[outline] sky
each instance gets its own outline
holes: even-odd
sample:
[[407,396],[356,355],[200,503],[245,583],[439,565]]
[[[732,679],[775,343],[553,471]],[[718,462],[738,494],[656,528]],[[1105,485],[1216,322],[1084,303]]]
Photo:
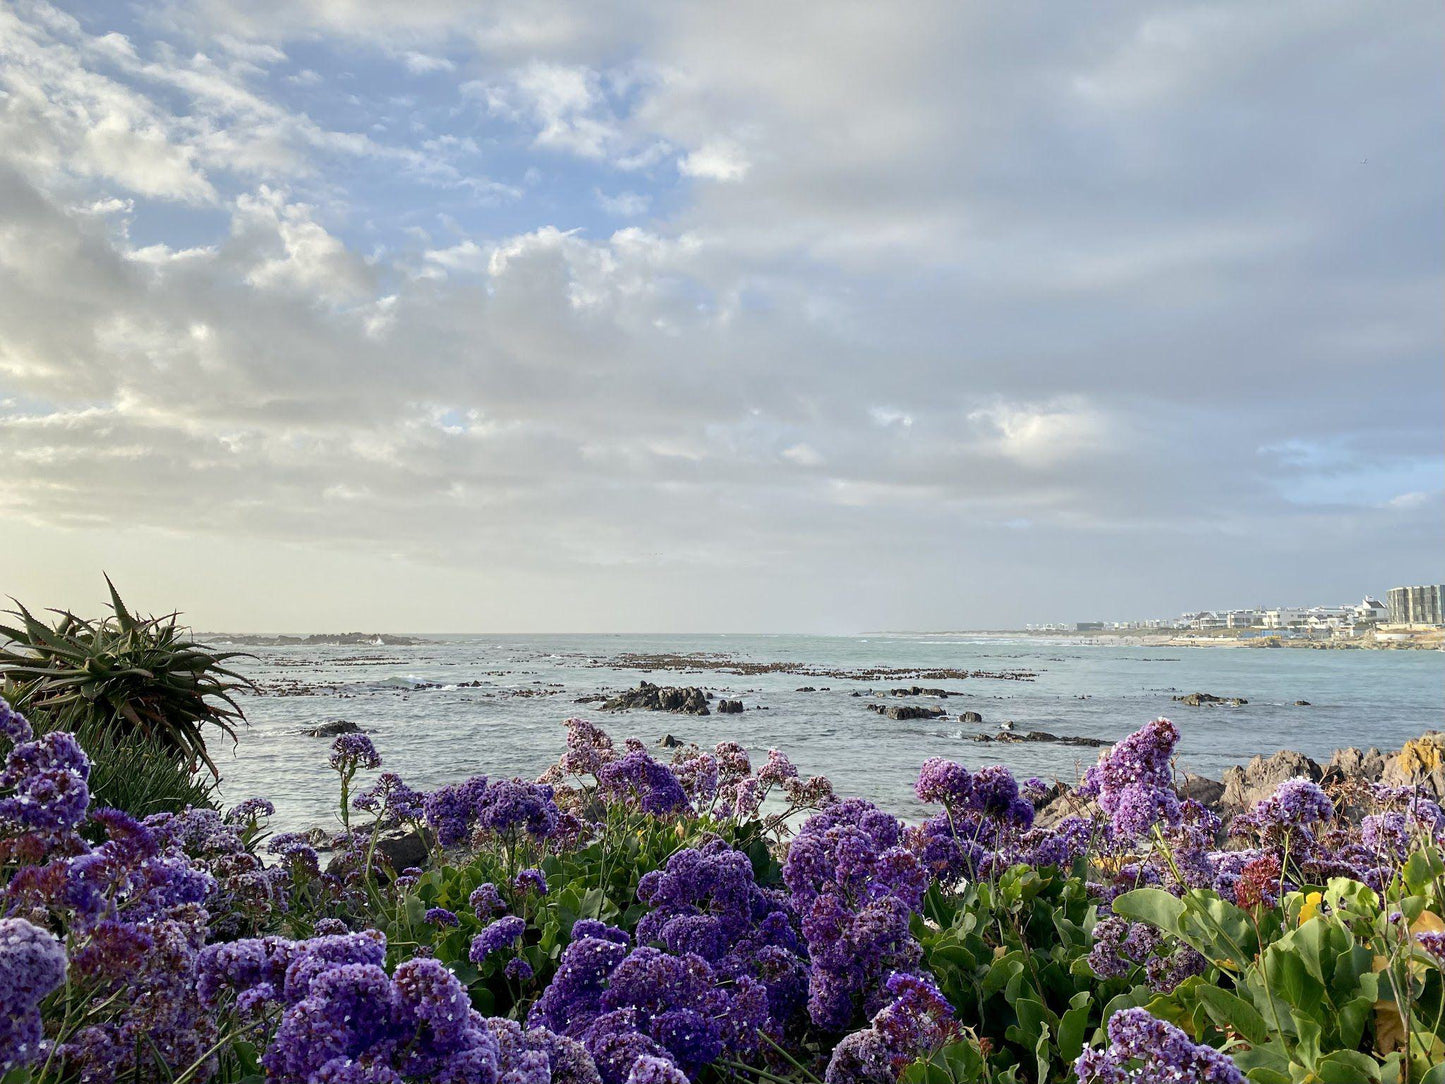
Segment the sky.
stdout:
[[0,0],[0,596],[98,612],[106,570],[139,609],[184,612],[199,628],[235,631],[851,631],[1019,626],[1026,622],[1128,619],[1225,606],[1342,603],[1445,572],[1445,10],[1434,0],[1294,0],[1186,3],[673,3],[438,0],[168,0],[55,4]]

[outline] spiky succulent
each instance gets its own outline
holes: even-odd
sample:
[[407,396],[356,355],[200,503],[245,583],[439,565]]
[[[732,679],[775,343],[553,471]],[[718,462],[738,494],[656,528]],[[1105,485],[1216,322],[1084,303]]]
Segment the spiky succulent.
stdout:
[[235,740],[235,724],[245,719],[232,694],[251,685],[248,679],[223,665],[243,652],[217,652],[190,640],[190,630],[180,624],[176,613],[156,617],[131,613],[107,576],[112,614],[97,620],[83,619],[68,611],[50,610],[59,620],[49,625],[19,603],[10,613],[20,620],[16,626],[0,625],[0,662],[0,682],[6,686],[6,696],[19,710],[48,716],[52,723],[71,729],[109,729],[118,735],[139,734],[173,752],[181,764],[204,763],[214,776],[219,774],[207,748],[207,728],[214,728]]

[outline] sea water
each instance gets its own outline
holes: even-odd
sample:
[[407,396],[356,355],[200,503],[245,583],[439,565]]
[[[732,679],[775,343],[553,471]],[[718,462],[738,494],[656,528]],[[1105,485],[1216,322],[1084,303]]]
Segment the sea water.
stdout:
[[[1342,745],[1391,749],[1445,721],[1445,652],[1423,651],[1190,648],[1101,644],[1033,638],[883,635],[832,637],[786,635],[708,636],[553,636],[445,636],[417,646],[295,646],[253,649],[236,667],[271,691],[238,699],[248,718],[236,744],[212,740],[226,803],[261,794],[277,804],[276,826],[294,828],[335,822],[336,778],[326,765],[329,741],[304,733],[328,720],[349,719],[370,734],[385,763],[415,787],[428,788],[477,774],[534,778],[563,751],[564,720],[577,715],[597,721],[618,740],[635,735],[651,746],[665,734],[706,745],[733,738],[762,758],[771,747],[788,753],[803,775],[829,775],[840,794],[863,797],[910,818],[923,812],[911,789],[919,766],[929,756],[946,756],[972,767],[1003,762],[1020,775],[1074,781],[1099,750],[1052,743],[983,744],[969,739],[1012,720],[1015,730],[1116,740],[1158,715],[1174,718],[1183,732],[1178,766],[1216,778],[1230,765],[1287,747],[1321,759]],[[863,680],[776,672],[743,677],[708,669],[642,671],[616,665],[627,654],[698,653],[760,663],[790,662],[815,671],[882,667],[1032,673],[1032,680]],[[577,699],[634,686],[642,679],[662,685],[697,685],[745,704],[745,712],[699,717],[640,711],[612,714]],[[890,697],[885,702],[942,706],[947,718],[896,722],[867,709],[875,693],[913,684],[949,690],[950,698]],[[1244,706],[1188,707],[1171,698],[1196,691],[1247,699]],[[983,724],[960,723],[964,711],[981,713]]]

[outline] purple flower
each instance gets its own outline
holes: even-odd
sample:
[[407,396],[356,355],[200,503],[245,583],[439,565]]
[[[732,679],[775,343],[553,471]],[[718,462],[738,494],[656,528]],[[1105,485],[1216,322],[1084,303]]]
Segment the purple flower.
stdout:
[[613,742],[603,730],[589,722],[576,717],[565,722],[567,728],[566,751],[560,762],[560,767],[565,774],[586,775],[600,778],[602,768],[615,759]]
[[370,788],[352,800],[353,807],[374,814],[385,825],[393,825],[402,821],[417,821],[423,816],[424,796],[411,788],[395,772],[383,772]]
[[480,964],[490,955],[520,941],[526,929],[526,923],[522,918],[515,916],[506,916],[491,923],[473,938],[469,952],[469,958],[472,962]]
[[1166,1080],[1180,1084],[1246,1084],[1245,1077],[1227,1055],[1211,1047],[1193,1043],[1182,1030],[1153,1016],[1140,1007],[1120,1010],[1110,1017],[1106,1028],[1110,1044],[1108,1050],[1085,1050],[1074,1065],[1080,1084],[1146,1084]]
[[455,913],[442,907],[432,907],[425,912],[424,921],[429,924],[444,928],[459,926],[460,922]]
[[259,797],[252,797],[231,808],[225,815],[224,819],[226,824],[243,825],[275,814],[275,807],[269,800]]
[[[65,947],[48,932],[20,918],[0,918],[0,1074],[35,1061],[40,1053],[43,1035],[39,1005],[43,998],[64,981],[67,967]],[[0,700],[0,715],[9,708]]]
[[355,772],[358,768],[374,769],[380,766],[382,761],[369,737],[361,733],[349,733],[338,736],[333,745],[329,760],[330,765],[334,770],[348,775]]
[[1089,769],[1076,793],[1081,797],[1097,796],[1100,807],[1111,819],[1115,833],[1127,839],[1143,838],[1156,824],[1172,825],[1178,822],[1180,814],[1178,797],[1173,788],[1171,758],[1180,736],[1178,729],[1169,719],[1159,718],[1130,735],[1102,754],[1097,765]]
[[546,875],[538,868],[527,868],[518,872],[513,882],[513,890],[519,895],[524,895],[530,892],[534,892],[541,896],[545,896],[547,892],[547,884]]
[[495,884],[488,882],[481,884],[470,893],[468,901],[469,906],[479,918],[486,918],[506,909],[505,904]]
[[496,781],[483,792],[476,804],[476,822],[479,830],[503,837],[512,837],[522,830],[535,838],[547,838],[557,826],[558,810],[553,798],[554,792],[551,786],[513,779]]
[[25,716],[13,710],[10,704],[0,697],[0,737],[7,738],[14,744],[18,744],[30,741],[33,736],[33,731]]
[[621,758],[602,766],[598,775],[600,792],[607,798],[655,816],[675,813],[689,808],[687,796],[677,778],[670,769],[644,752],[634,751]]
[[524,957],[517,956],[510,959],[504,968],[504,975],[509,979],[520,983],[524,983],[531,980],[534,975],[534,971],[530,963]]
[[672,1062],[664,1058],[644,1054],[639,1056],[634,1062],[627,1078],[626,1084],[689,1084],[688,1077]]
[[469,839],[488,786],[488,779],[484,776],[474,776],[460,783],[444,786],[426,796],[423,802],[424,815],[427,825],[435,831],[438,843],[444,848],[458,845]]
[[969,798],[972,788],[972,779],[966,768],[945,758],[935,757],[923,762],[914,790],[921,801],[932,803],[940,803],[950,808],[961,807]]

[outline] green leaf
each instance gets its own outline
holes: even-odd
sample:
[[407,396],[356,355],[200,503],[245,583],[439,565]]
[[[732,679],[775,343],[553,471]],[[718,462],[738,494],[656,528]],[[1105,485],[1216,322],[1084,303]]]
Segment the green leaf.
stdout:
[[1258,1046],[1268,1043],[1270,1032],[1264,1018],[1254,1005],[1240,997],[1216,986],[1202,984],[1197,987],[1197,996],[1204,1005],[1215,1024],[1221,1028],[1232,1028],[1253,1045]]

